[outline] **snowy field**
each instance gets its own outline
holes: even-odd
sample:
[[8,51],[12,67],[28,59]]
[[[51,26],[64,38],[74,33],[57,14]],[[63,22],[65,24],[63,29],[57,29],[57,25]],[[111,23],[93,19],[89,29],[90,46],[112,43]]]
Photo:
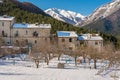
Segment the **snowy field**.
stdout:
[[[51,60],[49,66],[47,66],[45,62],[40,63],[40,67],[37,69],[35,66],[34,62],[30,61],[22,61],[19,59],[15,59],[16,60],[14,63],[14,59],[8,59],[6,60],[0,60],[0,80],[114,80],[114,79],[110,77],[113,73],[112,72],[107,74],[107,70],[105,73],[107,75],[96,75],[98,71],[98,70],[87,68],[83,68],[79,66],[77,67],[74,66],[74,64],[66,64],[66,65],[65,69],[60,69],[56,68],[56,65],[59,61],[58,61],[55,59]],[[64,62],[64,60],[63,60],[60,62]],[[117,80],[119,80],[118,78]]]

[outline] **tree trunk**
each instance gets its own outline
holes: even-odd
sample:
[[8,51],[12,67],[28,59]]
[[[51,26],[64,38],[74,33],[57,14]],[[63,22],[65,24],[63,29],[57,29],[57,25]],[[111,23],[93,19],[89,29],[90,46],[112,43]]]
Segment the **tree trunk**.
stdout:
[[96,66],[97,61],[98,60],[94,59],[94,69],[97,69],[97,64]]
[[51,58],[50,53],[48,54],[49,56],[49,61]]
[[89,60],[89,66],[90,64],[91,59],[87,59]]
[[58,55],[58,60],[60,60],[61,54]]
[[73,57],[75,58],[75,66],[77,66],[77,56]]
[[84,63],[86,63],[86,59],[84,55],[83,57],[84,61],[83,59]]
[[35,60],[36,68],[39,68],[39,60]]
[[39,68],[39,64],[36,64],[36,68]]
[[47,60],[47,65],[49,65],[49,59],[47,57],[46,60],[47,58],[46,62]]
[[48,66],[49,64],[49,57],[45,56],[45,61],[47,64]]

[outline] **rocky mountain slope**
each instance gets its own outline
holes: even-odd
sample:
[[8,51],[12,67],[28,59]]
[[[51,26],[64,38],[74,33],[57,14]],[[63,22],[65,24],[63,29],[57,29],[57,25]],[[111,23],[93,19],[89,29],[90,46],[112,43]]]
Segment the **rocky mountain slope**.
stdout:
[[61,21],[74,25],[77,25],[78,24],[85,19],[85,16],[81,15],[81,14],[70,11],[63,10],[54,8],[50,8],[50,9],[45,10],[46,13],[50,15],[54,18]]
[[104,5],[103,5],[95,10],[92,14],[88,16],[86,20],[84,21],[82,25],[85,25],[95,21],[101,19],[105,18],[109,16],[120,9],[120,0],[113,0],[113,1]]
[[86,28],[92,29],[106,33],[117,35],[119,35],[120,33],[120,0],[115,0],[110,3],[106,4],[95,10],[93,14],[92,14],[87,18],[88,19],[84,21],[82,25],[84,25],[84,27],[88,27]]

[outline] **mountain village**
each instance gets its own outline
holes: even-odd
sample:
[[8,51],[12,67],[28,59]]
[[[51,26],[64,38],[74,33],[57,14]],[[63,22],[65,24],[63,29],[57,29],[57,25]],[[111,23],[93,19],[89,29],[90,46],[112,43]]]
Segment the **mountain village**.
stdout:
[[53,36],[50,32],[51,28],[51,24],[42,24],[34,23],[36,24],[20,23],[15,23],[15,17],[11,17],[6,15],[4,15],[0,17],[0,24],[1,22],[0,26],[1,38],[4,42],[3,42],[5,46],[13,46],[19,43],[24,42],[23,46],[24,44],[25,46],[25,44],[29,46],[31,43],[31,48],[33,44],[34,45],[37,45],[42,46],[41,43],[45,42],[47,44],[56,43],[54,44],[59,46],[57,47],[64,47],[64,48],[69,50],[73,50],[80,45],[91,45],[96,47],[100,50],[103,45],[103,38],[97,34],[88,34],[90,33],[84,34],[78,34],[74,31],[58,31],[57,30],[56,35]]
[[[97,69],[98,67],[97,59],[100,59],[99,56],[103,50],[103,38],[97,34],[89,34],[91,33],[83,34],[78,34],[74,31],[57,31],[56,34],[51,34],[50,31],[52,26],[50,25],[52,24],[39,24],[37,23],[31,24],[23,22],[24,23],[16,23],[15,21],[15,17],[8,16],[6,15],[2,15],[4,16],[0,16],[0,20],[1,44],[1,52],[0,57],[4,60],[0,63],[6,63],[7,61],[11,62],[12,60],[12,64],[15,65],[19,66],[18,64],[23,65],[21,66],[28,65],[26,66],[31,67],[34,65],[31,65],[31,59],[35,64],[36,68],[43,67],[63,69],[71,68],[77,68],[81,66],[81,67],[89,69]],[[89,59],[89,66],[85,65],[85,62],[86,64]],[[93,63],[91,63],[91,62],[93,57],[94,64],[92,67]],[[105,65],[105,63],[102,63],[102,65],[99,65],[99,67]],[[100,68],[100,72],[96,73],[98,74],[101,74],[102,72]],[[73,62],[76,65],[74,66],[73,67]],[[58,62],[54,62],[57,61],[58,60]],[[24,63],[25,61],[25,64],[22,64]],[[10,63],[7,64],[10,65]],[[47,64],[47,65],[45,64],[46,62]],[[19,61],[22,61],[22,63],[21,62]],[[42,79],[45,80],[47,79]],[[90,51],[90,55],[89,53]],[[24,57],[23,55],[24,53]],[[52,64],[51,62],[52,60]]]
[[120,80],[120,38],[119,34],[120,18],[119,14],[120,12],[120,0],[114,0],[111,2],[103,5],[95,10],[92,14],[87,17],[75,12],[54,8],[50,8],[46,10],[43,10],[31,3],[27,2],[23,2],[19,0],[0,0],[0,80]]

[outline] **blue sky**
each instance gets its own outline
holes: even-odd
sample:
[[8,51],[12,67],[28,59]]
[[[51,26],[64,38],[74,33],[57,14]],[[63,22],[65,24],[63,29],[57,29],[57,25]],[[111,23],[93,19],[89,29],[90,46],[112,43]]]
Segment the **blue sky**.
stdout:
[[112,1],[113,0],[18,0],[21,1],[26,2],[30,2],[34,4],[44,10],[50,8],[55,8],[67,10],[73,11],[79,13],[81,13],[83,15],[88,15],[92,13],[95,9],[102,5]]

